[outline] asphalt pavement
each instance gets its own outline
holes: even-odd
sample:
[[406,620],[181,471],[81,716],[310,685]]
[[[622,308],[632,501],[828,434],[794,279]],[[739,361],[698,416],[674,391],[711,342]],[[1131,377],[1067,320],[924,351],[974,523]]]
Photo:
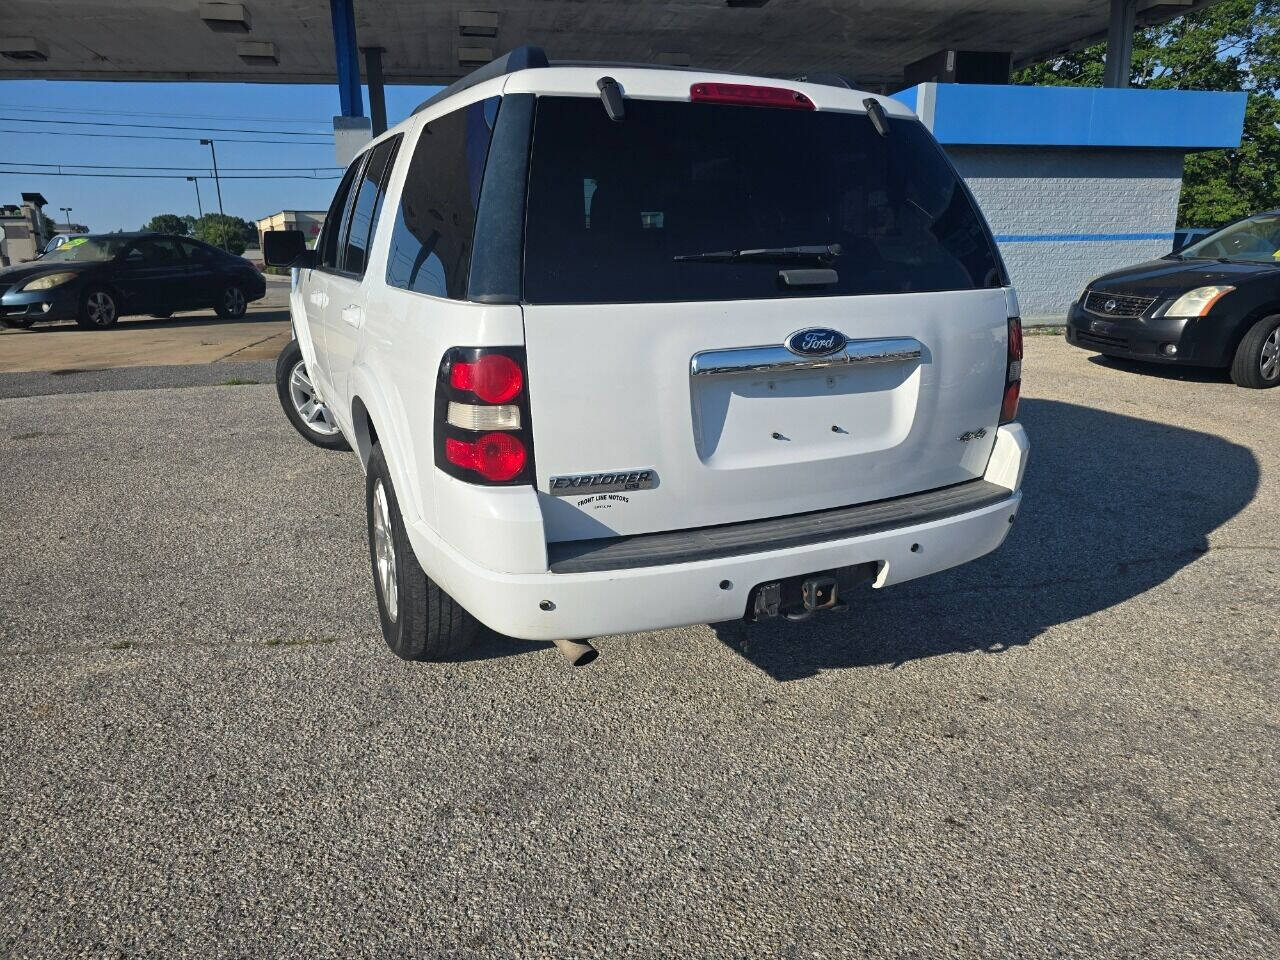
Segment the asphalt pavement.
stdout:
[[918,957],[1255,958],[1280,956],[1280,713],[1278,698],[1280,527],[1280,392],[1241,391],[1215,375],[1176,376],[1098,361],[1052,337],[1029,337],[1023,415],[1033,446],[1024,510],[1002,550],[963,569],[860,597],[847,614],[743,632],[702,626],[601,639],[597,664],[575,672],[549,646],[488,636],[465,661],[413,666],[393,659],[379,636],[364,535],[362,477],[355,457],[306,446],[285,423],[270,383],[105,390],[0,398],[0,956]]

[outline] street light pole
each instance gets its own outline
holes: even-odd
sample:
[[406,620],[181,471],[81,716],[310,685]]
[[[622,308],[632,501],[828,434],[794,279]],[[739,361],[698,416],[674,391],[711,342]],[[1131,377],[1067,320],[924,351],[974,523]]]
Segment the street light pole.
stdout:
[[198,214],[201,219],[203,216],[203,212],[198,183],[198,178],[193,176],[187,176],[186,179],[194,184],[197,200]]
[[220,188],[220,182],[218,174],[216,156],[216,151],[213,139],[201,139],[200,144],[210,146],[213,164],[213,172],[218,199],[219,213],[224,214],[222,199]]
[[60,211],[66,214],[67,225],[70,229],[71,223],[70,214],[73,208],[69,207],[59,207]]

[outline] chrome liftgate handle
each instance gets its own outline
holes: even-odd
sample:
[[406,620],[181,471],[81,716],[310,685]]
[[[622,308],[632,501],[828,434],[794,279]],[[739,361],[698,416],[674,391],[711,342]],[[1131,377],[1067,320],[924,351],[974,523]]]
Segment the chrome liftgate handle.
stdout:
[[885,338],[848,341],[843,349],[831,355],[819,357],[804,357],[791,352],[781,345],[773,345],[704,351],[693,355],[691,362],[691,376],[710,376],[751,372],[778,372],[791,370],[820,369],[865,364],[903,362],[918,359],[923,355],[923,345],[914,338]]

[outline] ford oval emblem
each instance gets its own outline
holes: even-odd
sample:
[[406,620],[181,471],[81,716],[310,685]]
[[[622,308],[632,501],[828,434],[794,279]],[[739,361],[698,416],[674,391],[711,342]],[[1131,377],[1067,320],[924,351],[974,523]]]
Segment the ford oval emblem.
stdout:
[[838,331],[827,328],[806,328],[790,335],[784,342],[785,347],[794,354],[807,357],[825,357],[839,352],[844,349],[848,341],[846,337]]

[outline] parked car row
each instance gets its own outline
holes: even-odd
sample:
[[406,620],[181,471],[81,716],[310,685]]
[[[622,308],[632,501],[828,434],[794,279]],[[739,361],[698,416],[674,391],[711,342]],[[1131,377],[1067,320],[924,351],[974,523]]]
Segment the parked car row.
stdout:
[[249,303],[266,295],[265,279],[248,261],[195,239],[156,233],[118,233],[73,236],[33,261],[0,270],[0,324],[24,329],[40,322],[74,320],[87,330],[111,327],[124,315],[168,316],[177,311],[213,308],[221,318],[242,318]]

